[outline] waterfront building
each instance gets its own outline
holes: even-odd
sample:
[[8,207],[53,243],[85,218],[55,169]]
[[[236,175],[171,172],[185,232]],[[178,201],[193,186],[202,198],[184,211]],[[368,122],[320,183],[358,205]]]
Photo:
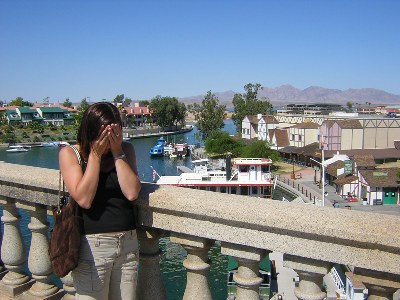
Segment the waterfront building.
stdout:
[[[394,142],[400,135],[400,119],[395,118],[373,117],[359,118],[361,117],[349,118],[342,116],[314,116],[308,117],[303,115],[277,116],[258,116],[247,116],[243,119],[242,126],[242,139],[249,139],[258,138],[269,142],[276,141],[273,137],[274,134],[273,129],[286,129],[289,138],[290,146],[302,147],[323,140],[325,144],[325,150],[339,151],[361,149],[380,149],[395,148]],[[274,143],[274,147],[282,148],[278,146]],[[319,126],[319,134],[316,133]]]
[[123,127],[130,127],[143,126],[146,121],[147,120],[152,117],[152,115],[148,107],[149,106],[139,106],[139,103],[135,103],[133,107],[129,106],[127,107],[123,107],[121,110],[121,120],[122,118]]
[[52,124],[56,126],[67,125],[72,125],[75,121],[72,115],[77,110],[70,109],[54,106],[36,106],[32,107],[5,107],[4,113],[7,121],[9,125],[13,126],[21,124],[25,127],[31,122],[36,122],[43,125]]
[[57,107],[38,107],[36,110],[39,114],[42,119],[42,123],[45,125],[51,124],[56,126],[67,125],[72,125],[75,121],[75,120],[71,115],[69,112],[64,109]]

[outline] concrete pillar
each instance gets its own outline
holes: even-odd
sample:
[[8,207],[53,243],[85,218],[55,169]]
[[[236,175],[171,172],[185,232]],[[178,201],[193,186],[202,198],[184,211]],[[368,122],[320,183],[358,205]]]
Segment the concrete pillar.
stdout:
[[33,277],[36,281],[27,292],[23,294],[23,299],[49,299],[54,297],[57,293],[59,298],[62,296],[63,292],[58,290],[60,289],[51,283],[50,278],[52,272],[52,268],[48,253],[49,242],[48,241],[48,232],[47,211],[46,206],[37,204],[36,204],[28,208],[31,216],[31,221],[28,226],[32,233],[32,237],[31,242],[28,261],[28,267]]
[[63,284],[63,289],[65,293],[63,297],[61,298],[64,300],[74,300],[76,291],[74,287],[71,272],[62,278],[60,278]]
[[228,255],[234,257],[238,263],[238,268],[237,273],[232,277],[237,284],[237,289],[236,300],[260,300],[259,291],[260,285],[263,280],[259,275],[259,263],[268,253],[264,250],[253,248],[246,246],[227,243],[221,243],[221,254]]
[[165,287],[164,285],[160,268],[160,257],[161,251],[159,247],[159,240],[163,234],[161,231],[154,229],[148,230],[137,230],[140,244],[140,254],[139,258],[141,267],[140,268],[138,280],[138,299],[148,300],[153,299],[158,299],[162,300],[167,299]]
[[4,234],[1,249],[1,256],[4,264],[8,271],[2,279],[0,283],[0,293],[12,298],[24,292],[29,289],[33,282],[23,271],[23,267],[26,260],[26,252],[19,226],[20,215],[13,200],[5,200],[1,202],[3,205],[3,215],[1,219],[4,225]]
[[208,252],[214,242],[210,240],[193,236],[182,236],[184,235],[177,236],[171,235],[171,242],[181,244],[187,252],[187,257],[183,262],[184,267],[187,269],[187,279],[186,288],[184,293],[183,300],[212,300],[212,298],[208,283],[208,274],[210,267],[210,263],[208,259]]
[[327,294],[323,286],[323,278],[330,270],[332,266],[331,263],[302,257],[295,256],[284,254],[284,266],[290,268],[294,270],[298,273],[300,281],[298,287],[295,288],[295,294],[298,299],[307,300],[321,300],[326,298]]

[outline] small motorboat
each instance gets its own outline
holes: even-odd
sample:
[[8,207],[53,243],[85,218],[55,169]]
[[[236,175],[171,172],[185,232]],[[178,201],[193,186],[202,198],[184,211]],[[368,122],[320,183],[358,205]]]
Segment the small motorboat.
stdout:
[[164,149],[165,141],[163,137],[162,137],[157,140],[157,144],[150,149],[150,155],[153,156],[163,156],[164,154]]
[[9,149],[6,150],[7,152],[12,153],[21,152],[25,152],[29,151],[29,149],[21,145],[12,145],[14,146],[10,146]]

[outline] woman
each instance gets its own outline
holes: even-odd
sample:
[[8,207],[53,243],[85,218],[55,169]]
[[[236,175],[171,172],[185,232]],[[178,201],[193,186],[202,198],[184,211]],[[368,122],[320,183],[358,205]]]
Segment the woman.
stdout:
[[75,151],[70,147],[65,147],[60,151],[59,158],[60,169],[66,186],[71,196],[79,204],[82,217],[82,233],[78,267],[71,272],[76,290],[76,299],[135,299],[136,291],[138,260],[138,247],[132,203],[138,196],[141,186],[137,170],[135,152],[132,144],[122,142],[122,124],[118,109],[112,103],[102,102],[91,105],[85,112],[77,136],[77,143],[76,147],[82,159],[81,166]]

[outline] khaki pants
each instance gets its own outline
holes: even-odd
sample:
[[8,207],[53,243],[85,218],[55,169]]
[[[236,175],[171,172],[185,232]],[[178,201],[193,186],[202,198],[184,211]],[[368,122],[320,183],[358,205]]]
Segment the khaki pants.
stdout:
[[138,263],[139,255],[137,235],[135,230],[125,232],[101,234],[94,234],[82,236],[81,241],[79,260],[77,268],[72,271],[72,276],[76,293],[76,299],[90,300],[88,299],[105,300],[109,299],[116,300],[120,299],[125,300],[136,299],[136,291],[138,271]]

